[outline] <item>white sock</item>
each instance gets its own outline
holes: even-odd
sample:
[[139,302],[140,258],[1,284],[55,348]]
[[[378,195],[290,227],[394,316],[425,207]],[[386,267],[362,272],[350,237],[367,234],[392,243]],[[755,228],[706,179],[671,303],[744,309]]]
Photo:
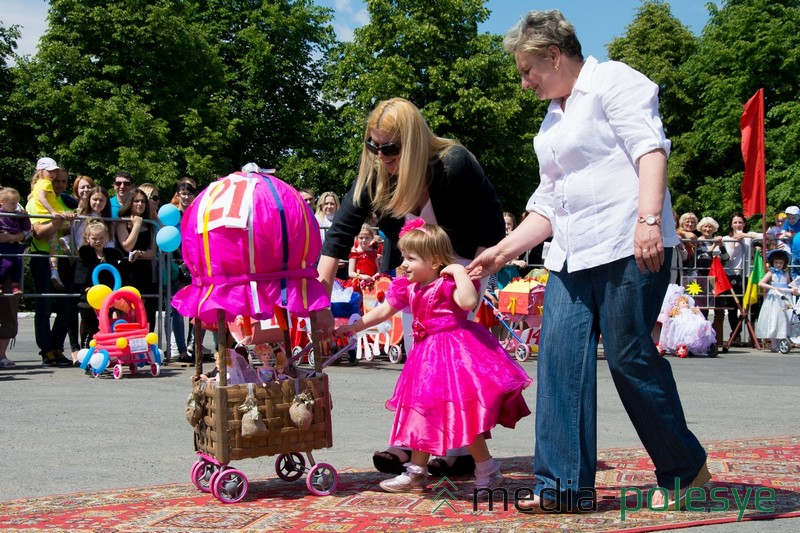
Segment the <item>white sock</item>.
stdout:
[[424,467],[408,462],[403,465],[406,469],[406,474],[421,474],[428,475],[427,467]]

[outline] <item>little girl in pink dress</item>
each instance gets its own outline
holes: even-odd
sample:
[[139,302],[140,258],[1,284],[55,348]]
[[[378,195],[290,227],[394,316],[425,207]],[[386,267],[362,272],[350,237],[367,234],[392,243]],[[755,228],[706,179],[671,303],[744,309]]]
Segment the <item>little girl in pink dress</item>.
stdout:
[[426,224],[418,219],[407,224],[402,232],[398,246],[403,254],[405,276],[395,280],[387,293],[385,301],[351,325],[339,327],[336,334],[347,336],[382,322],[409,305],[414,318],[412,328],[414,343],[391,398],[386,403],[386,408],[396,412],[389,445],[412,449],[411,460],[405,466],[406,472],[395,478],[381,482],[381,488],[389,492],[424,492],[427,488],[427,463],[430,454],[445,456],[447,450],[467,446],[475,461],[476,489],[493,489],[504,484],[504,477],[488,450],[486,439],[490,430],[498,424],[511,428],[530,412],[521,392],[533,382],[522,368],[506,354],[494,336],[480,324],[467,319],[467,313],[478,304],[477,283],[471,280],[464,267],[454,262],[454,253],[447,234],[438,226]]

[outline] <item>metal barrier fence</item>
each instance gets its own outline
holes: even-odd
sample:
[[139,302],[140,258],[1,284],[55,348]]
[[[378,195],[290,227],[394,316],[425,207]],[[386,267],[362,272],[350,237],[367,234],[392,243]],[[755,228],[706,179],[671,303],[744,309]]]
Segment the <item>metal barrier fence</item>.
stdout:
[[[169,340],[171,333],[171,325],[170,321],[171,305],[164,309],[164,301],[171,302],[170,285],[168,278],[165,291],[164,274],[166,261],[171,260],[171,254],[164,254],[157,250],[154,260],[156,266],[154,274],[156,278],[157,293],[141,293],[142,298],[157,298],[158,311],[156,315],[157,319],[153,330],[160,333],[165,320],[167,325],[166,336],[166,347],[169,348]],[[47,254],[28,251],[20,254],[0,254],[0,258],[14,256],[22,258],[33,258],[52,257],[68,260],[74,264],[78,258],[78,248],[74,229],[75,225],[93,219],[97,219],[113,224],[126,221],[128,219],[88,216],[81,216],[71,220],[64,220],[65,224],[69,227],[68,231],[60,228],[59,233],[63,232],[68,240],[65,249],[60,251],[67,253]],[[32,293],[25,290],[25,277],[24,272],[19,286],[23,292],[22,297],[28,299],[37,299],[41,298],[58,299],[73,298],[77,304],[83,293],[50,292]],[[25,218],[36,220],[51,220],[56,217],[52,215],[26,214],[0,212],[0,217]],[[159,226],[154,220],[143,220],[143,223],[149,226],[154,239]],[[164,351],[162,337],[159,333],[158,347]],[[162,318],[162,313],[166,311],[166,318]],[[11,297],[13,296],[4,294],[0,297]],[[116,243],[116,233],[112,237]]]

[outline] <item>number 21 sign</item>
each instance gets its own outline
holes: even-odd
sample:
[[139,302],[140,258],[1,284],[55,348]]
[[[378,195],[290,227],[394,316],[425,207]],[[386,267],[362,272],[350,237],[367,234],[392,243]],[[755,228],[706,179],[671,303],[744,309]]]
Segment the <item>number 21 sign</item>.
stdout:
[[237,174],[232,174],[212,184],[207,192],[202,198],[197,210],[197,233],[203,233],[204,229],[208,231],[221,227],[240,228],[246,228],[250,214],[252,210],[253,192],[257,181]]

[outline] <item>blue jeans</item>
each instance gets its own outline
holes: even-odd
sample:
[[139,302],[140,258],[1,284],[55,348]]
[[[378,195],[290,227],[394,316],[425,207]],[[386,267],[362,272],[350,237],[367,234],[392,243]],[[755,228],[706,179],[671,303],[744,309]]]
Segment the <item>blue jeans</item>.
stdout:
[[687,426],[669,362],[658,354],[651,334],[667,288],[672,250],[667,250],[663,268],[657,273],[641,273],[632,256],[604,265],[575,272],[551,272],[546,289],[538,362],[534,474],[540,483],[533,492],[549,499],[556,493],[560,503],[573,503],[590,496],[595,484],[596,460],[596,386],[598,341],[601,334],[606,359],[618,394],[644,446],[654,463],[659,486],[674,489],[676,477],[680,479],[680,487],[690,484],[706,460],[706,452]]

